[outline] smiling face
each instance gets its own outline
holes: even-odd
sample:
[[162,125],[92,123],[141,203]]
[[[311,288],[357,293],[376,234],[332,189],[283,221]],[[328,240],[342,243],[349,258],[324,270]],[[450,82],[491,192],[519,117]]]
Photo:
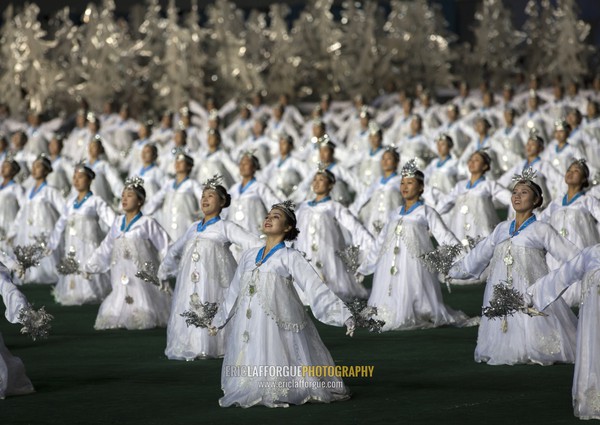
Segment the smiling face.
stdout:
[[284,212],[277,208],[273,208],[267,215],[263,223],[263,233],[268,236],[284,236],[291,228],[287,221],[287,218]]
[[329,194],[334,184],[329,180],[325,174],[321,173],[317,173],[313,179],[312,188],[314,192],[317,196],[325,196]]
[[403,198],[408,201],[413,201],[417,200],[423,192],[423,183],[417,179],[413,177],[403,177],[401,182],[400,189]]
[[214,189],[205,189],[202,194],[201,203],[201,208],[204,215],[207,216],[218,215],[221,211],[225,202],[217,193]]
[[512,205],[514,209],[517,213],[524,213],[533,211],[539,199],[533,190],[526,184],[522,183],[517,183],[513,189],[511,199]]

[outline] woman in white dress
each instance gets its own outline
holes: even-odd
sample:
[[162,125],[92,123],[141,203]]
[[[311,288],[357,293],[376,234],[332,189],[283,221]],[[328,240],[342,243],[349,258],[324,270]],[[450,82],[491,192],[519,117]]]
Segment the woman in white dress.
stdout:
[[131,178],[137,176],[143,179],[148,199],[150,199],[159,191],[163,184],[166,176],[162,169],[158,166],[156,162],[158,155],[158,147],[153,143],[146,143],[140,150],[140,155],[141,163],[139,167],[130,169],[129,177]]
[[215,129],[208,129],[206,141],[207,149],[198,154],[198,165],[196,171],[196,179],[201,182],[207,180],[217,174],[221,175],[223,179],[223,186],[228,188],[233,185],[238,174],[238,167],[228,154],[222,147],[222,137],[220,132]]
[[440,197],[446,195],[455,187],[458,176],[458,162],[450,153],[453,148],[454,143],[451,137],[445,133],[441,133],[436,140],[436,145],[438,154],[438,158],[433,160],[424,170],[425,180],[428,189],[425,194],[428,204],[434,205],[438,202]]
[[[494,204],[495,202],[507,207],[510,205],[510,191],[492,180],[487,180],[485,176],[490,169],[491,158],[485,151],[479,150],[472,153],[467,163],[471,178],[458,182],[450,193],[442,198],[435,208],[444,218],[450,230],[465,244],[467,235],[473,238],[488,236],[499,222]],[[449,213],[447,217],[443,215]]]
[[[55,250],[60,246],[64,246],[65,256],[74,258],[81,265],[85,263],[103,240],[106,232],[102,230],[102,226],[106,229],[110,228],[116,217],[114,212],[103,199],[93,194],[90,189],[95,174],[93,170],[82,163],[76,166],[73,178],[73,187],[77,191],[77,195],[69,199],[63,210],[61,215],[56,224],[48,244],[49,250]],[[108,273],[94,275],[86,279],[80,274],[75,273],[66,275],[60,275],[57,284],[54,288],[53,293],[55,300],[61,305],[79,305],[89,303],[100,303],[110,291],[110,277]]]
[[429,270],[420,256],[434,250],[430,236],[430,232],[439,244],[454,245],[460,243],[447,228],[436,211],[423,203],[420,197],[424,190],[424,174],[416,168],[415,160],[411,160],[403,167],[402,174],[401,191],[404,202],[403,206],[390,214],[386,225],[357,271],[361,275],[373,274],[373,288],[367,304],[377,308],[377,317],[386,322],[383,331],[430,328],[446,325],[465,325],[468,318],[463,312],[453,310],[444,304],[437,273]]
[[145,192],[142,179],[135,178],[127,181],[121,197],[124,214],[117,217],[107,235],[83,268],[85,273],[104,273],[110,271],[112,291],[101,304],[94,328],[98,330],[118,328],[135,329],[146,329],[166,326],[170,310],[171,297],[169,292],[135,276],[138,271],[143,270],[146,264],[150,264],[156,269],[167,252],[169,237],[165,230],[152,218],[142,215],[141,208],[145,199]]
[[385,146],[383,154],[381,158],[381,167],[383,175],[379,178],[360,194],[350,208],[351,212],[359,217],[361,221],[373,235],[378,235],[383,228],[390,214],[400,206],[402,201],[402,197],[399,189],[400,187],[401,178],[397,171],[400,160],[400,155],[394,146]]
[[259,181],[255,178],[255,174],[260,168],[260,164],[258,158],[250,151],[243,153],[239,163],[239,170],[242,178],[241,182],[236,183],[230,188],[231,200],[231,205],[224,213],[224,217],[236,223],[246,230],[258,236],[261,234],[261,224],[268,210],[268,206],[281,201],[266,184]]
[[91,189],[95,194],[103,199],[111,206],[119,197],[123,189],[123,183],[116,169],[107,161],[103,159],[105,154],[103,139],[97,134],[90,142],[88,146],[88,161],[86,165],[94,171],[96,176],[92,184]]
[[[483,307],[489,306],[495,284],[506,284],[523,294],[539,278],[547,274],[546,252],[562,262],[567,261],[579,252],[578,248],[558,234],[556,230],[546,223],[537,221],[533,211],[543,202],[541,189],[534,181],[529,168],[517,181],[512,193],[512,205],[516,212],[515,220],[501,222],[492,233],[452,267],[449,274],[453,278],[477,278],[489,266],[490,271],[483,299]],[[548,365],[558,362],[572,363],[575,357],[576,317],[563,300],[559,300],[547,309],[548,317],[531,317],[520,312],[497,321],[482,316],[475,353],[475,361],[495,365],[532,364]]]
[[[567,185],[567,191],[562,198],[553,200],[540,215],[539,219],[550,224],[558,231],[561,236],[574,244],[580,249],[594,245],[600,242],[600,237],[598,226],[600,219],[600,201],[595,197],[586,195],[585,191],[589,185],[590,172],[584,160],[574,160],[567,170],[564,180]],[[581,298],[581,289],[580,284],[573,284],[563,295],[563,299],[571,306],[578,306]],[[561,264],[550,256],[548,263],[551,269],[557,268]]]
[[294,140],[291,135],[285,134],[279,135],[279,156],[272,159],[260,174],[259,179],[268,185],[279,198],[284,199],[290,196],[298,187],[305,175],[309,173],[309,167],[306,162],[294,156]]
[[231,199],[225,188],[221,184],[220,176],[216,176],[205,183],[201,201],[201,206],[204,218],[193,223],[182,237],[170,246],[166,256],[162,263],[158,273],[159,279],[165,279],[169,276],[177,276],[170,317],[167,328],[167,344],[165,353],[168,358],[174,360],[193,360],[197,358],[215,358],[224,356],[224,332],[212,338],[206,329],[187,326],[180,314],[190,309],[191,296],[202,303],[207,302],[222,304],[224,292],[230,284],[237,266],[229,247],[233,242],[245,249],[260,245],[260,238],[249,233],[236,224],[226,220],[222,220],[220,216],[222,209],[228,207]]
[[[4,399],[6,396],[30,394],[35,391],[33,386],[26,374],[25,368],[20,358],[13,356],[9,351],[5,345],[1,333],[0,335],[0,399]],[[0,294],[6,307],[5,316],[10,323],[19,323],[18,319],[21,309],[30,307],[26,298],[17,288],[12,282],[10,270],[0,261]],[[8,266],[12,268],[17,267],[16,263],[10,264],[10,259],[2,255],[2,261],[6,261]]]
[[336,182],[335,177],[331,172],[325,169],[320,169],[314,176],[312,188],[316,196],[314,200],[302,202],[297,211],[299,234],[296,247],[305,254],[321,278],[338,297],[347,302],[355,298],[367,299],[368,291],[348,270],[338,253],[344,251],[349,245],[358,245],[363,252],[369,251],[374,242],[373,237],[352,213],[340,203],[332,200],[330,194]]
[[1,172],[2,174],[2,182],[0,185],[0,249],[7,250],[6,238],[9,230],[14,224],[19,210],[20,203],[23,202],[24,190],[22,186],[15,182],[14,178],[19,172],[21,168],[18,162],[12,159],[7,158],[2,164]]
[[537,308],[546,312],[553,307],[553,303],[562,302],[561,294],[571,285],[577,282],[583,282],[583,290],[581,307],[579,313],[579,322],[577,328],[577,345],[572,393],[572,399],[575,416],[585,420],[590,419],[600,419],[600,358],[600,339],[597,326],[600,313],[600,244],[584,249],[575,257],[559,268],[549,273],[527,289]]
[[[243,255],[231,284],[209,330],[213,335],[227,324],[226,350],[222,368],[221,387],[225,393],[218,403],[223,407],[234,405],[244,407],[263,405],[270,407],[286,407],[290,404],[303,404],[309,402],[327,403],[348,398],[350,392],[339,377],[329,376],[316,377],[295,373],[300,366],[334,366],[333,359],[321,340],[294,287],[293,282],[302,289],[316,318],[326,324],[338,326],[347,325],[347,335],[353,335],[354,321],[345,305],[322,281],[300,252],[285,245],[285,240],[291,241],[297,237],[296,218],[290,201],[281,204],[274,205],[264,221],[265,247],[247,250]],[[255,367],[285,368],[291,372],[288,377],[279,376],[275,373],[261,376],[241,376],[230,373],[232,369],[241,368],[251,371]]]
[[156,219],[167,232],[172,240],[177,240],[183,235],[188,227],[195,221],[198,216],[199,210],[199,200],[202,195],[202,189],[200,184],[195,180],[191,178],[191,174],[194,164],[194,159],[182,149],[175,150],[175,169],[176,173],[175,178],[169,180],[163,184],[161,188],[148,202],[144,208],[144,213],[148,215],[156,214]]
[[[13,225],[9,230],[7,236],[12,242],[13,247],[19,245],[23,246],[48,242],[50,236],[61,211],[63,211],[65,203],[63,196],[58,190],[48,185],[45,179],[52,170],[51,163],[47,156],[40,155],[33,164],[31,176],[34,180],[34,185],[24,198],[21,207]],[[58,276],[55,269],[59,256],[57,251],[52,254],[40,260],[39,265],[28,269],[22,281],[26,283],[39,283],[52,284],[58,282]]]

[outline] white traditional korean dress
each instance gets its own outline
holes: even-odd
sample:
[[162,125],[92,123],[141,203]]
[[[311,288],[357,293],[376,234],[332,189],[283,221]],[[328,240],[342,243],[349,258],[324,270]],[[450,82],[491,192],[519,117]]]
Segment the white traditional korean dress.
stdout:
[[94,252],[84,267],[84,271],[91,273],[103,273],[110,270],[112,291],[101,304],[94,328],[99,330],[116,328],[137,329],[146,329],[166,326],[170,310],[171,296],[152,284],[135,277],[136,273],[143,269],[145,263],[152,263],[156,269],[167,251],[169,240],[168,234],[155,220],[140,213],[126,225],[124,215],[116,218],[109,232],[101,244]]
[[213,152],[205,151],[199,154],[196,163],[195,170],[196,180],[200,182],[204,182],[216,175],[222,176],[224,188],[229,188],[233,185],[239,174],[239,167],[223,149],[218,149]]
[[471,185],[471,180],[463,180],[457,183],[453,190],[441,199],[435,209],[442,215],[450,230],[463,242],[467,236],[475,238],[488,236],[498,223],[499,219],[494,204],[496,202],[507,207],[511,204],[511,194],[509,190],[492,180],[488,180],[483,176]]
[[577,345],[572,393],[574,414],[581,419],[600,419],[600,362],[598,357],[600,353],[600,338],[598,332],[598,320],[600,313],[600,244],[584,249],[575,257],[558,269],[551,272],[529,287],[528,292],[532,295],[535,306],[548,312],[556,302],[562,302],[561,294],[574,282],[583,282],[582,301],[579,313],[579,321],[577,329]]
[[305,175],[308,175],[310,167],[303,161],[289,154],[286,158],[276,157],[260,172],[259,180],[268,185],[279,198],[284,199],[291,195],[297,189]]
[[[52,251],[60,245],[64,245],[64,256],[70,256],[75,258],[82,267],[102,241],[106,233],[103,229],[109,229],[116,218],[114,211],[109,207],[103,199],[88,192],[81,201],[77,201],[77,197],[71,198],[65,206],[60,217],[57,222],[48,245]],[[80,274],[59,275],[58,283],[54,288],[53,293],[55,300],[62,305],[76,305],[101,302],[111,290],[110,277],[108,273],[91,275],[88,280]],[[59,243],[64,240],[64,244]]]
[[309,402],[321,402],[326,403],[349,398],[349,391],[338,377],[291,376],[285,377],[272,375],[244,377],[229,376],[227,371],[232,367],[277,366],[293,367],[302,366],[334,366],[333,359],[321,340],[294,287],[293,282],[303,291],[309,302],[314,316],[327,325],[342,326],[351,316],[349,310],[322,281],[300,252],[281,243],[275,247],[263,258],[264,248],[254,248],[244,252],[235,275],[213,322],[213,326],[220,327],[227,324],[226,350],[222,368],[221,386],[225,395],[218,401],[222,407],[234,405],[244,407],[263,405],[270,407],[286,407],[290,404],[303,404]]
[[395,172],[387,177],[381,177],[368,188],[360,194],[350,208],[350,211],[357,215],[361,221],[373,235],[378,235],[383,228],[390,214],[402,205],[402,198],[400,190],[401,177]]
[[170,247],[158,273],[159,278],[165,279],[169,276],[178,276],[173,295],[172,307],[167,328],[167,345],[164,353],[169,359],[184,360],[193,360],[197,358],[215,358],[224,356],[224,333],[220,333],[216,336],[210,336],[207,330],[186,325],[185,320],[180,315],[190,308],[191,294],[197,294],[199,302],[222,303],[224,291],[228,288],[237,266],[229,247],[233,242],[245,249],[260,245],[260,239],[234,223],[215,217],[207,222],[199,221],[192,224],[183,236]]
[[[5,345],[1,333],[0,335],[0,399],[13,395],[22,395],[32,393],[35,391],[33,386],[26,374],[25,368],[20,358],[13,356],[9,351]],[[0,263],[0,294],[6,307],[5,317],[11,323],[18,323],[18,318],[20,310],[29,306],[27,299],[17,288],[12,282],[10,276],[10,272],[4,264]]]
[[[42,242],[47,243],[60,213],[64,208],[65,202],[61,192],[44,182],[37,188],[33,188],[22,198],[23,202],[13,224],[8,233],[8,237],[13,238],[13,247],[30,245]],[[58,251],[41,259],[38,266],[27,269],[23,283],[37,283],[52,284],[58,282],[58,276],[55,270],[59,257]]]
[[[547,274],[546,253],[550,254],[560,261],[566,262],[580,251],[575,246],[561,236],[548,224],[538,221],[532,216],[516,230],[514,222],[505,221],[499,224],[492,233],[450,269],[450,276],[456,278],[478,277],[489,265],[490,271],[484,295],[483,306],[487,307],[493,294],[494,285],[507,281],[516,290],[524,294],[537,279]],[[487,363],[491,365],[532,363],[546,365],[561,362],[571,363],[575,360],[576,317],[563,300],[559,300],[546,310],[548,317],[531,317],[522,313],[517,313],[504,319],[488,319],[483,315],[479,329],[477,345],[475,352],[475,361]]]
[[267,185],[253,178],[243,187],[241,181],[233,185],[229,192],[231,196],[231,204],[227,209],[223,211],[223,217],[239,225],[246,230],[256,235],[262,234],[262,224],[268,210],[273,205],[281,201]]
[[197,219],[199,212],[199,201],[202,196],[202,187],[198,182],[186,176],[179,184],[175,179],[171,179],[164,183],[161,189],[151,198],[147,202],[143,209],[144,214],[150,215],[154,214],[159,223],[167,232],[172,240],[177,240],[183,235],[188,227]]
[[347,208],[327,196],[319,201],[303,202],[297,209],[298,227],[300,231],[296,244],[297,249],[304,253],[321,278],[337,296],[343,300],[349,301],[355,298],[368,298],[368,291],[348,270],[338,253],[343,251],[351,245],[358,245],[363,253],[370,250],[374,242],[373,237],[367,230]]
[[4,250],[8,248],[6,241],[5,241],[11,227],[13,227],[15,223],[15,219],[18,213],[20,204],[24,195],[24,190],[22,186],[14,181],[12,180],[5,185],[0,184],[0,248]]
[[[553,200],[544,211],[540,214],[539,219],[552,225],[559,233],[563,237],[570,241],[580,249],[595,245],[600,242],[600,234],[598,229],[600,217],[600,201],[592,196],[586,196],[584,192],[580,192],[568,201],[566,193],[562,198]],[[571,285],[563,295],[563,299],[571,306],[578,306],[581,298],[581,287],[579,283]],[[557,268],[561,263],[549,256],[548,263],[551,270]]]
[[468,318],[463,312],[453,310],[444,304],[437,273],[428,269],[420,256],[434,250],[430,237],[430,232],[440,244],[453,245],[459,243],[455,237],[447,228],[435,210],[419,201],[406,211],[403,206],[390,214],[388,221],[365,260],[358,269],[358,273],[365,275],[374,274],[372,291],[367,304],[377,308],[377,317],[385,322],[383,331],[434,327],[446,325],[465,325]]
[[132,168],[129,175],[130,178],[138,176],[144,180],[144,188],[146,192],[146,199],[151,199],[161,188],[166,180],[166,176],[162,169],[155,163],[153,163],[146,166],[141,165],[135,169]]
[[98,159],[94,163],[88,162],[86,165],[94,171],[96,175],[91,185],[92,192],[104,199],[107,203],[112,205],[115,198],[120,199],[124,186],[123,182],[120,177],[117,170],[108,162],[106,160]]

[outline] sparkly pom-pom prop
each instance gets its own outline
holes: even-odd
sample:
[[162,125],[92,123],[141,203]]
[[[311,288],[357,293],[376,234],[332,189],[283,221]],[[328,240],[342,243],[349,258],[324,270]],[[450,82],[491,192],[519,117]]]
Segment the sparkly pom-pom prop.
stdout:
[[460,255],[464,248],[462,244],[455,244],[453,245],[441,245],[432,251],[421,255],[420,257],[426,266],[430,271],[439,273],[444,276],[444,281],[449,292],[451,292],[450,284],[448,275],[449,271],[459,255]]
[[26,270],[32,267],[38,266],[41,259],[44,255],[45,249],[44,247],[38,244],[33,244],[29,245],[24,245],[26,246],[17,245],[14,250],[14,253],[18,262],[24,270]]
[[80,274],[80,264],[75,255],[75,251],[71,251],[57,264],[56,269],[59,274],[63,275]]
[[358,328],[364,328],[375,333],[381,333],[382,329],[386,322],[372,318],[377,315],[377,307],[368,306],[366,300],[354,299],[346,304],[352,315],[355,321],[355,326]]
[[218,304],[209,302],[201,302],[197,293],[193,293],[190,297],[190,308],[179,315],[184,318],[188,327],[192,325],[199,328],[208,328],[217,312],[218,308]]
[[516,290],[506,281],[502,281],[493,287],[493,295],[489,302],[489,306],[482,308],[482,314],[491,320],[498,318],[502,318],[502,329],[505,333],[507,329],[507,324],[506,317],[514,315],[517,311],[532,316],[547,316],[546,314],[528,306],[525,301],[523,294]]
[[27,334],[35,341],[38,339],[47,339],[51,327],[50,322],[53,318],[53,316],[47,313],[44,307],[36,310],[29,306],[30,307],[20,309],[18,320],[23,326],[21,329],[21,334]]
[[160,281],[157,276],[157,272],[154,263],[150,262],[144,262],[142,269],[136,272],[135,277],[139,278],[145,282],[150,283],[156,286],[160,286]]
[[335,253],[342,261],[348,273],[355,275],[356,271],[360,265],[360,250],[358,245],[352,245],[342,250],[336,251]]

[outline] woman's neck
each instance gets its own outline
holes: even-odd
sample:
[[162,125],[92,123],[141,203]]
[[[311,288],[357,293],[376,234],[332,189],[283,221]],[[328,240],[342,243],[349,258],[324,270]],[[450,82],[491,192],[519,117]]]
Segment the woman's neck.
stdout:
[[86,189],[81,191],[78,191],[78,195],[77,200],[80,201],[89,193],[89,188]]
[[568,200],[570,200],[578,193],[582,191],[582,187],[579,185],[568,185],[567,196]]
[[45,176],[44,178],[36,179],[35,182],[35,187],[36,189],[40,187],[46,181]]
[[538,154],[536,153],[534,154],[528,155],[527,157],[527,161],[530,163],[538,157]]
[[419,198],[410,198],[412,199],[405,198],[405,210],[407,210],[411,208],[414,204],[418,202]]
[[242,185],[243,187],[247,185],[254,177],[253,175],[251,176],[243,176],[242,179]]
[[472,172],[471,177],[470,181],[472,185],[473,184],[483,176],[483,173],[473,173]]
[[220,215],[220,211],[216,211],[216,212],[208,214],[204,216],[203,223],[205,223],[214,218]]
[[383,174],[385,178],[387,178],[391,176],[393,174],[394,170],[384,170]]
[[176,173],[176,181],[178,184],[180,183],[188,177],[188,173],[182,172],[180,173]]
[[315,199],[317,202],[320,201],[330,195],[329,194],[328,192],[326,193],[317,194]]
[[520,212],[516,212],[515,217],[515,229],[519,229],[522,224],[533,215],[533,211],[531,210],[527,210],[529,211]]
[[266,244],[265,255],[274,247],[280,243],[284,241],[284,239],[285,235],[281,234],[283,235],[268,235],[266,239]]
[[2,186],[6,186],[12,179],[8,177],[4,177],[3,179]]
[[138,209],[131,211],[125,213],[126,222],[128,223],[132,222],[130,221],[141,211]]

